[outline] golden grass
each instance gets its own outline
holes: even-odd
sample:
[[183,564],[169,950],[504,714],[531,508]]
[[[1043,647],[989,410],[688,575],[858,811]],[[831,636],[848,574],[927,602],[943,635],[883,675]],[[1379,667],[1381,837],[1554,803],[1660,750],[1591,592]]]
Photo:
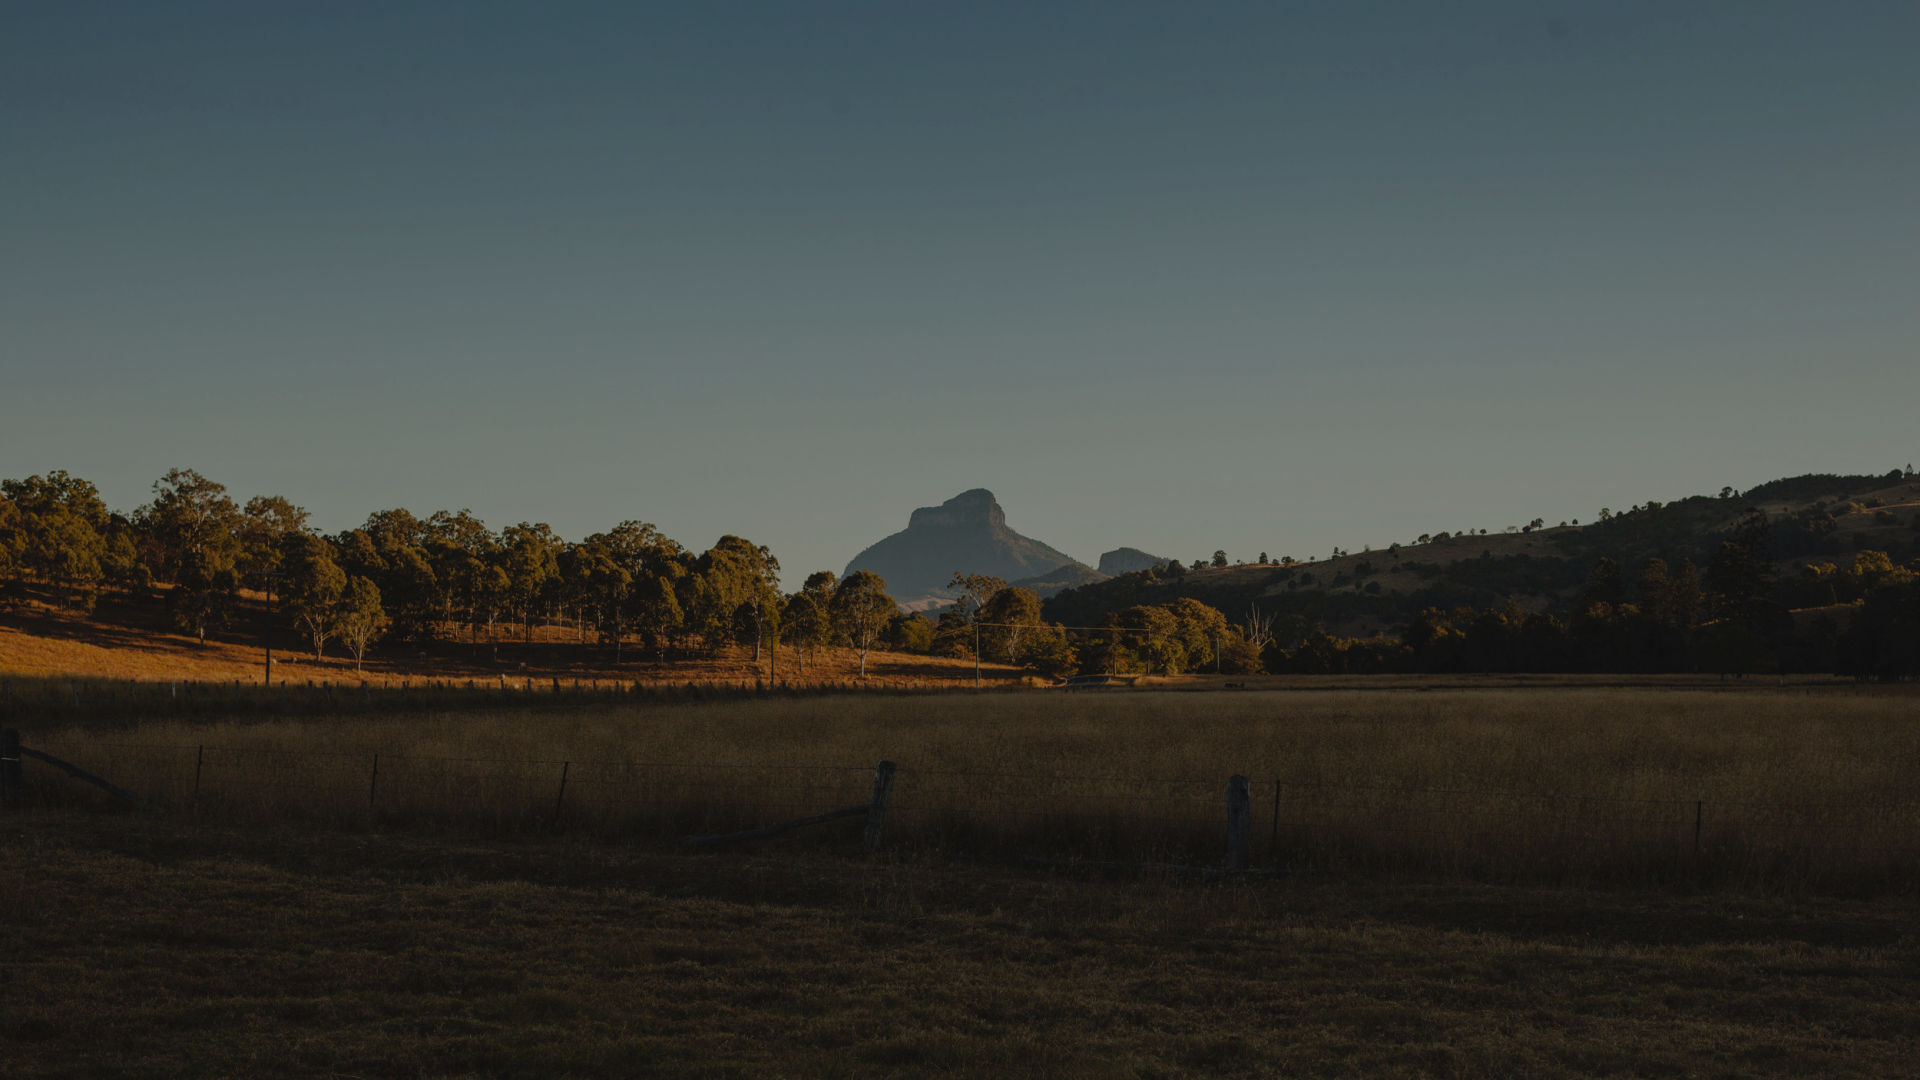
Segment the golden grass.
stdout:
[[[658,842],[796,817],[865,801],[875,761],[899,763],[891,837],[899,843],[992,853],[1215,861],[1221,857],[1226,779],[1236,773],[1252,778],[1255,855],[1295,869],[1385,867],[1503,879],[1631,883],[1726,880],[1829,889],[1910,888],[1920,863],[1920,809],[1911,780],[1920,764],[1920,709],[1912,692],[1859,689],[1536,689],[1379,692],[857,695],[781,697],[673,705],[640,696],[529,710],[509,697],[490,709],[329,716],[307,720],[153,721],[106,731],[44,730],[28,741],[162,801],[213,818],[507,829],[566,827]],[[47,797],[80,798],[68,785],[50,785]]]
[[[282,615],[275,614],[262,595],[245,593],[233,628],[203,642],[165,629],[160,599],[114,596],[91,616],[64,610],[40,600],[18,602],[0,609],[0,677],[262,684],[268,645],[272,644],[273,680],[297,686],[310,682],[387,687],[436,681],[551,685],[552,679],[631,683],[726,683],[749,686],[757,680],[808,685],[857,679],[860,661],[851,650],[833,649],[807,657],[803,667],[794,649],[765,650],[757,662],[750,648],[729,647],[712,656],[675,656],[663,663],[630,640],[618,665],[609,648],[584,644],[575,629],[560,625],[536,625],[530,642],[522,640],[520,626],[500,626],[494,642],[465,640],[463,628],[448,628],[449,639],[422,646],[398,643],[372,651],[358,667],[337,642],[317,661]],[[976,672],[972,660],[877,651],[868,656],[867,681],[897,687],[972,685]],[[1020,682],[1027,672],[988,661],[979,666],[982,679],[991,682]]]

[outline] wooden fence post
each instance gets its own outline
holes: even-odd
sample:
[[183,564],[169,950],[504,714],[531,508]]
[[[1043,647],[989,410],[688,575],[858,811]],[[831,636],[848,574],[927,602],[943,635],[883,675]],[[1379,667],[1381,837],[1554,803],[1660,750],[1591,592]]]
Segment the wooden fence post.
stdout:
[[8,809],[16,809],[20,807],[22,780],[20,738],[17,729],[8,728],[0,732],[0,803]]
[[1227,816],[1227,869],[1232,870],[1245,870],[1248,866],[1248,856],[1250,824],[1250,780],[1242,775],[1235,775],[1230,778],[1226,794]]
[[1278,835],[1278,829],[1280,821],[1280,804],[1282,792],[1281,782],[1277,777],[1274,782],[1274,790],[1272,824],[1270,834],[1270,857],[1275,866],[1279,866]]
[[884,760],[877,764],[864,834],[864,844],[869,851],[878,851],[882,838],[886,809],[896,769],[895,763]]
[[201,788],[204,759],[204,745],[196,746],[196,761],[193,792],[193,802],[196,809],[199,801]]
[[369,799],[370,812],[375,809],[377,800],[377,789],[379,758],[377,751],[373,756],[370,780]]
[[554,825],[558,826],[564,806],[564,798],[570,767],[570,761],[563,761],[563,768],[560,780],[554,815]]

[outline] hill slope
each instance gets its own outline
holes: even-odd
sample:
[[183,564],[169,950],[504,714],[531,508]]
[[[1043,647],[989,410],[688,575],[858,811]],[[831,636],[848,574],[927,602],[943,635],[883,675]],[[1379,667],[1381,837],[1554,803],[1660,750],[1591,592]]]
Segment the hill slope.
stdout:
[[1629,578],[1646,558],[1659,557],[1674,565],[1688,558],[1703,569],[1749,507],[1766,512],[1771,524],[1772,559],[1781,578],[1793,577],[1806,563],[1848,560],[1857,549],[1887,550],[1897,562],[1913,557],[1920,545],[1920,483],[1895,473],[1875,476],[1811,475],[1773,481],[1736,495],[1696,496],[1664,504],[1652,502],[1588,524],[1493,533],[1439,534],[1425,541],[1290,565],[1250,565],[1191,570],[1177,575],[1140,571],[1060,592],[1045,602],[1045,618],[1070,625],[1092,625],[1108,613],[1188,596],[1220,609],[1236,622],[1255,604],[1267,613],[1300,617],[1339,633],[1360,634],[1390,630],[1428,607],[1496,606],[1510,599],[1529,611],[1564,611],[1585,584],[1597,559],[1612,558]]

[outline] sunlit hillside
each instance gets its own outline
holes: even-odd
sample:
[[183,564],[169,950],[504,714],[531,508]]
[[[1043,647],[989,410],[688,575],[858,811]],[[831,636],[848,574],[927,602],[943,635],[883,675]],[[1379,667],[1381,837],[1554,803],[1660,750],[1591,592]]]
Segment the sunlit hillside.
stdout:
[[[821,683],[854,679],[860,670],[857,656],[844,649],[826,649],[801,660],[791,648],[765,652],[757,664],[750,648],[732,647],[716,656],[674,653],[661,658],[630,641],[616,663],[612,648],[595,644],[574,626],[537,624],[528,643],[518,627],[501,628],[497,641],[465,641],[460,630],[448,631],[452,639],[425,645],[398,645],[370,652],[360,666],[335,642],[317,660],[284,618],[260,594],[244,593],[233,623],[204,643],[166,627],[160,589],[147,596],[108,595],[91,614],[62,610],[43,595],[32,594],[0,610],[0,674],[27,676],[59,675],[151,681],[262,681],[270,651],[275,682],[370,682],[376,685],[433,680],[519,685],[603,681],[620,682]],[[868,656],[867,682],[878,685],[971,684],[976,674],[973,661],[879,651]],[[991,682],[1017,680],[1028,674],[999,664],[981,664],[981,679]]]

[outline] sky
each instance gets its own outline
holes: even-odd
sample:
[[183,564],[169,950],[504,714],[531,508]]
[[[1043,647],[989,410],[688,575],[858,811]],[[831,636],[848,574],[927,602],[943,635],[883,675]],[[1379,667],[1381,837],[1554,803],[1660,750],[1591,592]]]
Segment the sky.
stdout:
[[1920,5],[1897,3],[833,3],[0,2],[0,476],[68,469],[130,511],[168,467],[194,468],[245,496],[283,493],[338,531],[383,508],[470,508],[493,526],[542,520],[572,539],[636,518],[698,549],[729,532],[772,545],[792,584],[904,526],[911,510],[977,486],[995,491],[1013,527],[1087,561],[1122,544],[1169,556],[1316,556],[1443,531],[1563,519],[1809,472],[1881,472],[1913,462],[1920,373]]

